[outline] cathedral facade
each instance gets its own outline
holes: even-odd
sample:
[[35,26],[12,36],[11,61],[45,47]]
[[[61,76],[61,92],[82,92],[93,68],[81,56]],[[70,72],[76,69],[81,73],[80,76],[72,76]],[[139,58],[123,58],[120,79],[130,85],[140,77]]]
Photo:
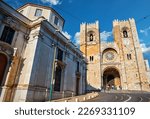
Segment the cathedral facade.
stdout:
[[99,22],[94,23],[90,24],[85,23],[81,24],[80,29],[80,50],[84,53],[88,63],[87,64],[87,90],[109,89],[112,88],[119,90],[140,90],[149,91],[149,78],[150,78],[147,74],[149,73],[148,63],[145,65],[143,57],[142,51],[139,40],[136,27],[135,21],[133,18],[125,21],[121,21],[115,20],[113,22],[113,30],[114,42],[102,42],[100,38],[99,26]]

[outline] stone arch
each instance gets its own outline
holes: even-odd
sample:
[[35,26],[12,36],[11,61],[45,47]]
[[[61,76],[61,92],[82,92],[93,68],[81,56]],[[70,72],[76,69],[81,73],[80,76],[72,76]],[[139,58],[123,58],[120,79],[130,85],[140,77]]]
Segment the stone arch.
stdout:
[[124,38],[128,38],[129,36],[129,32],[128,34],[129,28],[127,27],[123,27],[122,30],[122,34]]
[[104,89],[112,89],[110,88],[117,89],[121,89],[121,78],[120,73],[118,69],[119,68],[113,67],[106,67],[103,71],[103,82],[102,80],[103,83],[102,84]]
[[102,53],[103,54],[108,51],[112,51],[111,50],[117,53],[118,54],[117,50],[111,47],[107,48],[105,48]]

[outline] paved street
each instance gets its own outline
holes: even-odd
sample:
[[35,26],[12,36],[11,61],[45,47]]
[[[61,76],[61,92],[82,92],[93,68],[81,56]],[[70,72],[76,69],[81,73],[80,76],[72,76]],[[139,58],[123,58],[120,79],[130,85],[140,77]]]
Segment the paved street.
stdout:
[[87,101],[88,102],[150,102],[150,93],[144,92],[136,92],[132,91],[134,92],[110,92],[104,93],[100,92],[98,97],[95,98]]

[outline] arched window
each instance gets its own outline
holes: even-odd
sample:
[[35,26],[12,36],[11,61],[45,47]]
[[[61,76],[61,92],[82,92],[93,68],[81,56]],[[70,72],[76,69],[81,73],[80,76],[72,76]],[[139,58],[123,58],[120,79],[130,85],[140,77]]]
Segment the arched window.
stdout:
[[2,86],[3,78],[4,78],[4,74],[6,69],[7,63],[7,58],[4,54],[0,53],[0,86]]
[[89,36],[90,41],[93,41],[93,34],[90,34],[90,38]]
[[128,33],[125,29],[123,32],[124,39],[125,38],[129,37],[128,36]]

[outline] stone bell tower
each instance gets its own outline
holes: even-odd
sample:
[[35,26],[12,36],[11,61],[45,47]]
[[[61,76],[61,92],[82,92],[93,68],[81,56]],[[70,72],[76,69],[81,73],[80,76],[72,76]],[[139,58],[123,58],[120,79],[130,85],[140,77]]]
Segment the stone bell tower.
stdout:
[[149,90],[148,84],[148,80],[146,76],[146,70],[143,56],[137,32],[135,21],[134,19],[130,19],[126,21],[121,21],[115,20],[113,23],[114,41],[118,46],[120,51],[119,55],[120,55],[121,68],[121,72],[123,80],[122,84],[128,88],[125,89],[132,90]]
[[84,54],[86,58],[88,63],[87,66],[87,89],[88,91],[92,90],[96,90],[100,89],[101,85],[101,79],[100,62],[100,36],[99,27],[99,23],[97,20],[96,22],[91,24],[87,24],[85,23],[81,24],[80,29],[80,49]]

